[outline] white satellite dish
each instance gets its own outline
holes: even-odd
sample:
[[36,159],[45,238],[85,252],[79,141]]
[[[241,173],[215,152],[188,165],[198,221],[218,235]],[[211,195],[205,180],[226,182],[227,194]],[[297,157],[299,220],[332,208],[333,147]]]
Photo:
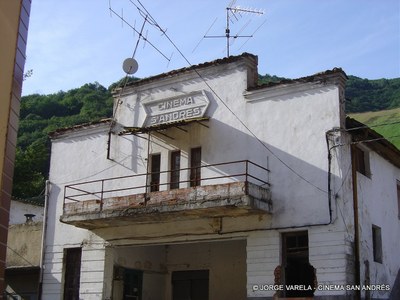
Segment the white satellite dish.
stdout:
[[136,73],[138,69],[138,65],[137,61],[133,58],[128,58],[124,60],[123,64],[123,68],[124,72],[131,75],[132,74]]

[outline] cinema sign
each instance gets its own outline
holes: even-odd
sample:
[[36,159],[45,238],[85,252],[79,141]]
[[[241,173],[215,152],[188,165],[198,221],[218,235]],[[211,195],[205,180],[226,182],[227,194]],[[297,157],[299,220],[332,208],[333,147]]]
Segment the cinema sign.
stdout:
[[174,97],[154,101],[143,103],[147,115],[142,127],[146,127],[175,122],[184,120],[188,120],[202,117],[204,116],[209,104],[209,100],[204,91],[198,91]]

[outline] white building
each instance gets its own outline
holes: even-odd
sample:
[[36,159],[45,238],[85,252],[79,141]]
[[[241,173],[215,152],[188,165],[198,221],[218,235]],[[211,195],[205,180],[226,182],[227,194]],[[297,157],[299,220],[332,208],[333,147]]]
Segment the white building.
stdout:
[[33,300],[38,299],[38,292],[42,254],[42,246],[43,242],[42,238],[43,226],[43,198],[39,196],[34,198],[24,200],[20,199],[13,199],[10,204],[10,217],[8,231],[8,236],[6,257],[5,280],[5,299],[20,299]]
[[[58,130],[52,134],[50,182],[42,299],[211,299],[269,299],[273,297],[314,297],[318,299],[352,299],[357,296],[377,298],[395,297],[400,265],[400,233],[399,206],[400,152],[370,129],[346,117],[344,111],[346,73],[338,69],[295,80],[258,86],[257,57],[247,53],[178,70],[134,82],[115,93],[115,119]],[[356,292],[354,285],[373,290]]]

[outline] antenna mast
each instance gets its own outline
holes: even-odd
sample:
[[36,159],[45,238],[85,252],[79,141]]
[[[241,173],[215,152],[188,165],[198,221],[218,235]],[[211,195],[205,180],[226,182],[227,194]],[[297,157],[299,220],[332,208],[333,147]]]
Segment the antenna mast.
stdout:
[[254,32],[252,35],[241,35],[237,34],[232,36],[230,32],[230,28],[231,18],[234,17],[237,21],[239,16],[243,14],[254,14],[261,15],[265,13],[261,10],[257,9],[245,8],[238,6],[233,7],[233,6],[236,1],[237,0],[233,0],[227,8],[226,6],[226,24],[225,35],[223,36],[224,35],[209,36],[205,35],[204,38],[226,38],[227,57],[231,56],[230,55],[230,38],[235,38],[233,39],[245,37],[249,38],[253,37]]
[[[157,46],[150,42],[147,37],[147,33],[143,35],[144,28],[146,24],[150,24],[158,30],[165,34],[166,30],[162,29],[157,23],[150,15],[147,10],[143,6],[143,9],[136,4],[131,0],[128,1],[136,7],[140,15],[143,19],[143,23],[140,30],[136,29],[135,25],[133,25],[127,21],[123,14],[123,9],[121,14],[117,13],[111,6],[111,0],[109,0],[109,6],[110,16],[115,15],[121,20],[122,24],[126,24],[132,29],[134,33],[138,34],[138,39],[135,46],[132,56],[133,59],[135,55],[140,41],[140,40],[144,40],[144,47],[146,43],[147,43],[161,55],[170,63],[171,58],[167,57]],[[140,1],[138,1],[140,4],[141,5]]]

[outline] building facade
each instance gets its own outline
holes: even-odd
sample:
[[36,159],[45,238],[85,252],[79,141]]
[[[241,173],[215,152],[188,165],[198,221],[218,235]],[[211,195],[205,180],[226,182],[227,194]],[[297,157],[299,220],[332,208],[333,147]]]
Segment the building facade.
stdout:
[[14,166],[15,150],[17,138],[19,107],[22,87],[25,58],[31,0],[17,0],[13,1],[0,1],[0,36],[1,40],[0,55],[0,64],[1,68],[0,77],[0,182],[0,299],[3,299],[5,261],[6,257],[8,224],[12,187],[12,182]]
[[42,248],[43,216],[43,199],[38,197],[28,200],[12,200],[10,208],[10,220],[9,225],[5,277],[5,282],[7,299],[17,299],[34,300],[38,298],[41,259],[42,255]]
[[[382,139],[369,143],[361,143],[362,138],[376,134],[344,116],[346,75],[340,68],[299,79],[258,86],[257,56],[244,54],[174,71],[138,81],[115,91],[114,119],[59,130],[51,134],[52,147],[48,197],[42,299],[218,299],[270,299],[274,297],[313,297],[317,299],[352,299],[357,296],[379,298],[390,298],[400,266],[400,260],[395,254],[399,246],[400,224],[398,210],[399,151]],[[367,175],[360,174],[362,166],[368,169]]]

